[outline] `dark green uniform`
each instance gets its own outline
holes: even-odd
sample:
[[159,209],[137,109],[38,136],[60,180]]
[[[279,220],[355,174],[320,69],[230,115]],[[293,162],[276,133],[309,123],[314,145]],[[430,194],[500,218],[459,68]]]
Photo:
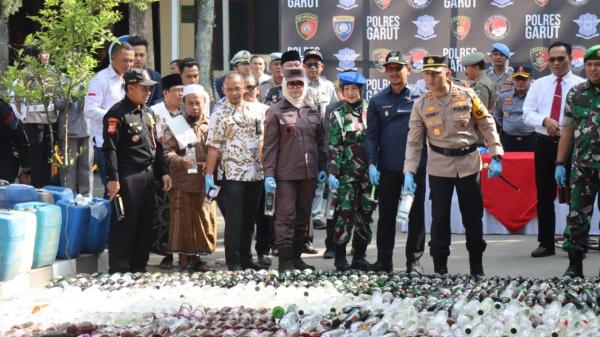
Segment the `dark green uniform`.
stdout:
[[335,175],[339,180],[337,213],[338,217],[335,228],[335,240],[337,244],[347,244],[353,234],[357,237],[354,239],[368,245],[372,236],[370,225],[372,221],[372,215],[377,203],[370,199],[371,186],[368,173],[368,163],[365,146],[365,142],[367,123],[366,115],[368,103],[362,100],[353,105],[345,103],[332,112],[329,121],[329,173]]
[[570,200],[570,209],[567,219],[567,226],[564,232],[565,241],[562,247],[566,250],[576,252],[586,252],[591,218],[594,207],[594,202],[600,190],[600,87],[591,83],[589,80],[572,88],[567,97],[564,115],[562,122],[562,126],[570,126],[574,128],[574,139],[572,155],[572,162],[570,180],[571,193]]

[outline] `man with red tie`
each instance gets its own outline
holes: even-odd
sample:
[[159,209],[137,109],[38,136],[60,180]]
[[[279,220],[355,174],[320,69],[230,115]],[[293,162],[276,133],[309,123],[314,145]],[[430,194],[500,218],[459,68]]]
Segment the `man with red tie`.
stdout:
[[538,238],[539,246],[531,253],[531,257],[543,257],[555,254],[554,244],[555,218],[554,202],[556,195],[556,183],[554,177],[554,170],[558,144],[561,132],[561,123],[567,93],[572,87],[584,81],[581,77],[574,75],[571,71],[570,67],[572,46],[568,43],[557,41],[548,46],[548,63],[552,73],[535,81],[531,86],[527,94],[523,107],[523,118],[525,123],[535,127],[536,143],[534,150],[534,160],[537,195]]

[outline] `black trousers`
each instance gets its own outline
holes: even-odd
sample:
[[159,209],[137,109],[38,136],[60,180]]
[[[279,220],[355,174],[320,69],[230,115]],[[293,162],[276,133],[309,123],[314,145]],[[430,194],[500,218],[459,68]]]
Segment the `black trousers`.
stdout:
[[529,135],[523,136],[514,136],[503,132],[501,136],[501,142],[505,152],[529,152],[534,151],[535,143],[535,137],[536,139],[535,132]]
[[[379,200],[379,216],[376,240],[378,252],[377,262],[384,264],[392,264],[393,252],[395,242],[396,230],[396,217],[400,199],[402,188],[404,181],[404,175],[402,171],[381,171],[381,178],[378,186],[379,190],[378,196]],[[405,251],[407,262],[408,263],[418,259],[423,255],[425,242],[425,213],[424,209],[425,197],[425,179],[426,173],[424,167],[420,167],[415,176],[415,180],[417,187],[413,204],[409,216],[409,228]]]
[[0,166],[0,179],[8,181],[10,183],[14,183],[17,177],[19,171],[20,163],[18,158],[13,154],[11,150],[7,148],[0,151],[0,162],[2,163]]
[[152,242],[152,229],[153,223],[156,185],[152,170],[150,169],[126,175],[120,172],[120,189],[119,193],[122,197],[125,214],[125,218],[117,222],[114,202],[112,206],[111,223],[109,234],[109,272],[134,272],[143,271],[146,267]]
[[224,239],[226,264],[230,269],[249,264],[252,260],[251,246],[253,236],[256,212],[263,184],[262,180],[250,182],[241,181],[223,180],[221,187],[221,197],[230,211],[225,213],[224,217],[225,223],[225,228]]
[[34,187],[39,188],[50,184],[51,172],[51,166],[50,162],[52,153],[52,147],[50,135],[50,124],[32,124],[28,123],[22,125],[28,138],[31,148],[30,161],[31,159],[31,182]]
[[[554,251],[554,239],[556,219],[554,203],[557,193],[557,185],[554,177],[558,143],[558,138],[555,138],[540,134],[536,134],[536,142],[534,150],[534,156],[535,178],[537,194],[538,241],[541,246]],[[569,178],[571,165],[569,160],[565,165],[567,172]]]
[[481,254],[485,250],[486,244],[483,238],[482,229],[483,203],[479,180],[479,173],[461,178],[454,178],[440,177],[429,175],[429,179],[430,195],[432,203],[432,212],[431,239],[429,242],[430,252],[433,257],[446,257],[450,255],[451,234],[450,219],[452,198],[455,186],[456,187],[463,225],[466,233],[466,246],[470,254]]
[[261,189],[259,202],[258,204],[256,216],[256,235],[255,250],[258,255],[268,255],[270,251],[273,240],[274,235],[273,231],[274,221],[273,216],[268,216],[264,214],[265,197],[265,193],[264,189]]

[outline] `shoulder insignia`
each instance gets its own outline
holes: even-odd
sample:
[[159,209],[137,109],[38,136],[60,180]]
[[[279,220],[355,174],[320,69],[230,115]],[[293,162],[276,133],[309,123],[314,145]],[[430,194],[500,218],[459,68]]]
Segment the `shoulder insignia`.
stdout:
[[120,119],[112,117],[109,117],[107,120],[107,132],[112,135],[117,134],[119,128],[120,120]]

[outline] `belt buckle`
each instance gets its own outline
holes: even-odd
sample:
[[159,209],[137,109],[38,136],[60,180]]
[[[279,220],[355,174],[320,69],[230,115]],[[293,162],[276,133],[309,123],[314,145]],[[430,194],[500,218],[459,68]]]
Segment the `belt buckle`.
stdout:
[[516,139],[518,141],[522,141],[523,139],[523,137],[519,136],[517,136]]

